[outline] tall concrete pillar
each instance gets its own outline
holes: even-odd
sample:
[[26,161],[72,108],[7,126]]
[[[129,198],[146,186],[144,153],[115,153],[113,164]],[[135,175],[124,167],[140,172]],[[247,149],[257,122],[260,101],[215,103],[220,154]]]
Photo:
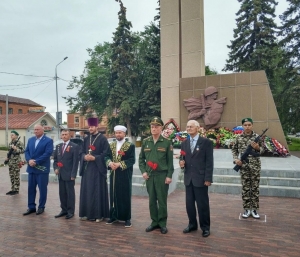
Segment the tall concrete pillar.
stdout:
[[180,106],[179,81],[180,78],[204,76],[205,72],[204,36],[204,19],[203,0],[161,0],[160,4],[161,12],[161,100],[161,109],[163,122],[173,118],[180,125]]

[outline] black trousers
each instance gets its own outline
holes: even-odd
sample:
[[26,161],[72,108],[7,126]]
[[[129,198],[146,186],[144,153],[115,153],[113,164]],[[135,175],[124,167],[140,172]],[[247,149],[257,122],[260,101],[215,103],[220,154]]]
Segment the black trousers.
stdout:
[[196,208],[195,204],[198,204],[197,205],[200,227],[203,230],[210,230],[210,209],[209,207],[208,186],[198,187],[193,186],[192,182],[187,186],[186,187],[186,209],[189,220],[189,225],[195,226],[198,227],[197,223],[196,212]]
[[59,194],[61,205],[62,212],[64,212],[70,214],[74,214],[75,208],[75,190],[74,186],[75,184],[75,180],[67,181],[65,181],[61,179],[59,179]]

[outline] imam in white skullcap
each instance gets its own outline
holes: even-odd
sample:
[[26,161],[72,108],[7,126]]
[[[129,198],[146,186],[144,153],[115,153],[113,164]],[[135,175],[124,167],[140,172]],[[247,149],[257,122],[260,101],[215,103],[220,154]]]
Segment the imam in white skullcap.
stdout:
[[127,129],[125,126],[121,125],[118,125],[114,127],[114,131],[116,132],[117,131],[121,131],[125,133],[126,133]]

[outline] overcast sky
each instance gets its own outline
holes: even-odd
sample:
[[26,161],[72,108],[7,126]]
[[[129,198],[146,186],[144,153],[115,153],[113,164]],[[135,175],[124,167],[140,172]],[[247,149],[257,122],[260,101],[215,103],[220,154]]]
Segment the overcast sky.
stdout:
[[[86,48],[92,48],[99,42],[112,41],[112,35],[118,24],[118,16],[119,4],[113,0],[91,0],[87,1],[81,0],[50,0],[46,1],[36,0],[0,0],[0,7],[0,94],[7,94],[11,96],[28,98],[46,107],[46,111],[50,112],[55,118],[56,106],[56,98],[55,81],[46,81],[55,77],[55,66],[67,56],[67,60],[60,64],[57,69],[59,77],[65,80],[71,80],[72,76],[79,76],[83,71],[85,62],[88,58]],[[228,53],[227,46],[233,38],[233,31],[235,27],[235,14],[239,9],[240,5],[237,0],[204,0],[205,22],[205,51],[206,64],[220,72],[224,66]],[[157,12],[157,0],[123,0],[124,5],[127,9],[127,19],[132,22],[133,31],[140,31],[152,21]],[[59,110],[63,112],[63,118],[65,122],[68,108],[61,96],[76,95],[76,91],[67,90],[68,82],[58,80]],[[276,13],[280,14],[288,8],[285,0],[280,0]],[[6,74],[2,72],[21,74],[30,74],[49,77],[29,77]],[[37,85],[27,83],[34,83],[42,81],[46,83]]]

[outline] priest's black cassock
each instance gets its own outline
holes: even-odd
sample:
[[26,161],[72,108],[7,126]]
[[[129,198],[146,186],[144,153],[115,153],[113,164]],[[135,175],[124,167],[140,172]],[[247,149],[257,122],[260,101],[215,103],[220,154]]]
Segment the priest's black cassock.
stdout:
[[108,156],[104,159],[106,159],[106,165],[108,165],[110,161],[120,163],[121,165],[120,167],[111,173],[110,178],[110,219],[114,219],[124,221],[131,220],[131,206],[132,186],[132,182],[133,166],[135,162],[135,147],[132,143],[125,141],[118,152],[116,151],[117,145],[116,141],[110,144],[110,150]]
[[[95,135],[90,135],[85,138],[82,148],[81,161],[80,175],[82,176],[81,183],[80,194],[79,217],[86,217],[91,220],[95,219],[108,218],[109,216],[108,192],[107,181],[107,169],[104,160],[104,158],[107,154],[109,150],[109,145],[107,140],[102,134],[98,133]],[[91,153],[95,158],[95,161],[84,161],[84,156],[89,153],[89,148],[93,149]],[[91,143],[94,146],[90,147]]]

